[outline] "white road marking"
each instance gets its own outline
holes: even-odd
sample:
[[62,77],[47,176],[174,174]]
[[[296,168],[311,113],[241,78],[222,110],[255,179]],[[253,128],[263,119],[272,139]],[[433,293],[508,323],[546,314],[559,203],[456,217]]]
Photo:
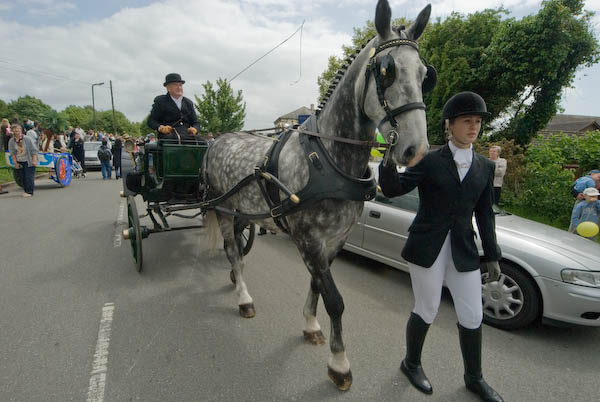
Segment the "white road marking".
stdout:
[[107,303],[103,306],[98,336],[94,357],[87,397],[87,402],[103,402],[104,398],[106,382],[108,357],[111,329],[113,318],[114,309],[115,309],[114,303]]
[[126,203],[125,199],[122,198],[119,206],[119,210],[115,227],[114,239],[113,244],[114,247],[121,247],[122,241],[122,229],[125,223],[124,220],[124,214]]

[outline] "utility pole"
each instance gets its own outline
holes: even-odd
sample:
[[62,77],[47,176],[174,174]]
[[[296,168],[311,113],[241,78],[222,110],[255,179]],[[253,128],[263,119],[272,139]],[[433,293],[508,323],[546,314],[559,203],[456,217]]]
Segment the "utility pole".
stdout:
[[96,118],[95,109],[94,90],[94,86],[99,86],[104,84],[104,82],[100,82],[102,83],[98,83],[92,84],[92,99],[93,117],[93,121],[94,131],[96,131]]
[[111,97],[112,111],[113,131],[113,135],[115,135],[117,134],[116,127],[115,110],[114,106],[114,102],[112,86],[112,80],[110,80],[110,89]]

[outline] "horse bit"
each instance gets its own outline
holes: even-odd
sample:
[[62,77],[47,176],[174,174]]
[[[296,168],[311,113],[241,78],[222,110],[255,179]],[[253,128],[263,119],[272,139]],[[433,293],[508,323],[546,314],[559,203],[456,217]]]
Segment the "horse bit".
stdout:
[[[370,50],[369,59],[365,73],[365,84],[362,96],[362,109],[364,113],[364,105],[370,77],[372,72],[375,80],[378,99],[380,104],[384,109],[387,116],[379,123],[378,127],[385,122],[389,121],[392,127],[387,136],[386,140],[389,146],[384,159],[384,165],[386,165],[393,147],[397,144],[399,135],[396,129],[398,125],[395,117],[402,113],[416,109],[426,110],[426,105],[422,102],[415,102],[406,104],[391,110],[385,96],[385,90],[393,84],[396,78],[395,63],[393,56],[387,54],[377,60],[376,55],[387,48],[407,45],[419,50],[417,42],[409,39],[394,39],[380,44]],[[427,71],[425,79],[422,85],[422,89],[423,93],[429,92],[435,87],[437,80],[437,73],[434,67],[430,65],[426,65]]]

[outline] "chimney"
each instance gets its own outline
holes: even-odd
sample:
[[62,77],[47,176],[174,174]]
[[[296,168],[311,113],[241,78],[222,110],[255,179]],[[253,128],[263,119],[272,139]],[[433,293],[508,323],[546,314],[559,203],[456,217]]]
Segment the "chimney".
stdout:
[[311,114],[314,113],[315,107],[314,109],[314,104],[311,104],[310,106]]

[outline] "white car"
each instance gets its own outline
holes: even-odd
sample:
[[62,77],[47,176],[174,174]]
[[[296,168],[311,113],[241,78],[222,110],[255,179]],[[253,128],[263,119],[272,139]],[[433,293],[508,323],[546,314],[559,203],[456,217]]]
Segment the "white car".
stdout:
[[[574,324],[600,327],[600,244],[562,230],[513,215],[498,209],[496,213],[496,235],[503,256],[500,262],[502,274],[499,281],[482,285],[484,316],[485,323],[504,329],[512,329],[522,327],[540,319],[553,324]],[[403,246],[408,236],[408,228],[415,217],[419,202],[418,190],[416,189],[406,195],[389,199],[379,192],[373,201],[366,202],[362,214],[343,248],[408,272],[407,263],[401,256]],[[377,170],[377,164],[371,164],[372,169]],[[477,243],[482,255],[481,243]],[[482,273],[484,279],[488,273]]]

